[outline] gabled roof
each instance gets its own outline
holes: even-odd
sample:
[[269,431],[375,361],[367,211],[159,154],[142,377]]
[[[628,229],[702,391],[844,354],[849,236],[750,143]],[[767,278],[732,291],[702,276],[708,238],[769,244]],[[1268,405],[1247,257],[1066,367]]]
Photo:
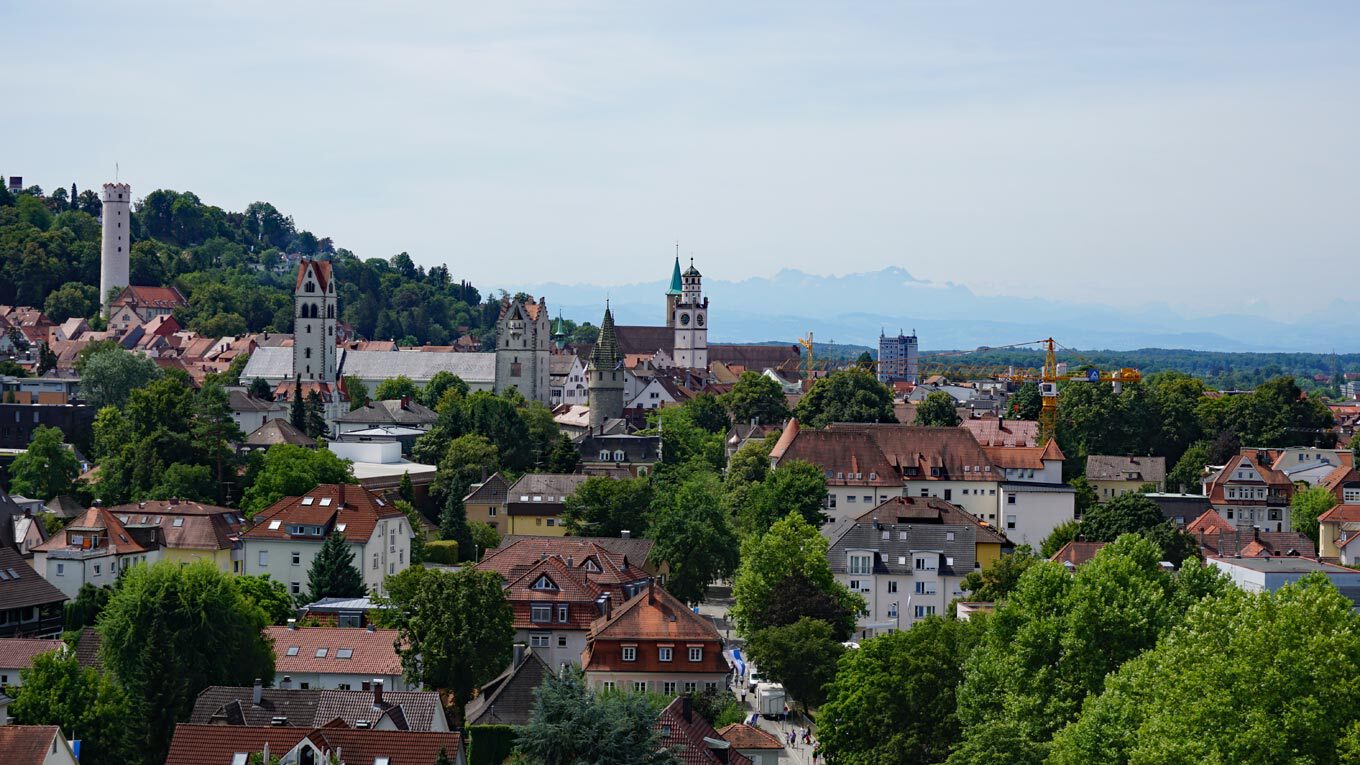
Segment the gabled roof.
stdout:
[[999,544],[1007,547],[1012,544],[1001,531],[987,522],[982,521],[948,501],[933,497],[893,497],[857,517],[855,521],[863,523],[930,524],[953,525],[968,525],[976,528],[976,542],[980,544]]
[[5,571],[5,578],[0,580],[0,610],[18,609],[63,602],[68,599],[59,589],[37,573],[23,557],[13,548],[7,545],[0,545],[0,571]]
[[161,308],[173,308],[187,305],[187,302],[178,289],[172,286],[167,287],[151,286],[128,286],[112,301],[111,307],[121,307],[125,305],[138,306],[149,306]]
[[253,688],[238,686],[209,686],[198,694],[188,723],[202,725],[269,726],[275,718],[284,718],[286,726],[308,728],[315,724],[320,697],[323,692],[319,689],[297,689],[261,688],[261,704],[253,704]]
[[246,446],[265,448],[277,444],[288,444],[314,448],[317,444],[315,439],[310,438],[284,418],[275,418],[269,420],[246,436],[244,442]]
[[40,654],[56,651],[62,651],[66,648],[64,642],[59,639],[0,638],[0,668],[9,669],[21,669],[31,667],[34,658]]
[[61,731],[56,725],[2,725],[0,729],[0,752],[4,753],[5,762],[9,765],[43,765],[54,745],[54,740],[60,739],[59,747],[66,747],[65,740],[61,738]]
[[231,726],[182,723],[176,725],[165,765],[232,765],[236,753],[252,754],[260,752],[267,743],[273,755],[284,755],[309,732],[308,728],[281,726],[256,727],[252,726]]
[[1071,540],[1051,556],[1048,560],[1061,563],[1069,563],[1076,567],[1082,565],[1093,559],[1099,551],[1109,543],[1106,542]]
[[[350,690],[322,690],[320,695],[313,724],[318,726],[337,718],[341,719],[352,728],[360,721],[366,721],[372,726],[383,714],[393,719],[401,729],[415,731],[429,731],[433,729],[437,718],[445,715],[438,692],[431,691],[382,691],[382,705],[376,704],[374,691]],[[447,728],[447,719],[440,721],[440,728]]]
[[782,750],[785,745],[771,734],[759,728],[743,723],[732,723],[718,730],[720,736],[731,743],[736,749],[751,750]]
[[507,503],[525,502],[529,503],[542,502],[561,503],[590,477],[583,474],[539,473],[527,473],[507,489]]
[[1128,456],[1116,455],[1088,455],[1086,466],[1086,477],[1090,480],[1119,481],[1136,481],[1150,483],[1159,483],[1165,480],[1166,470],[1165,457]]
[[[45,542],[32,549],[36,552],[86,551],[94,549],[84,546],[94,533],[99,536],[99,549],[109,554],[123,555],[149,552],[131,536],[121,521],[105,508],[92,506],[82,516],[75,519]],[[77,536],[83,537],[82,541],[72,544],[69,540]]]
[[1026,447],[1038,445],[1038,422],[1031,420],[1004,420],[994,417],[985,417],[976,419],[965,419],[960,426],[969,431],[982,446],[1007,446]]
[[[614,584],[609,578],[617,571],[621,581],[630,582],[646,579],[648,575],[641,567],[654,544],[650,539],[615,539],[564,537],[508,537],[502,540],[502,546],[488,552],[478,565],[479,570],[495,570],[508,582],[519,578],[546,557],[555,557],[564,561],[571,559],[571,568],[586,577],[604,584]],[[601,568],[601,572],[588,572],[588,561],[595,561]]]
[[651,584],[621,606],[610,616],[601,617],[591,626],[589,640],[689,640],[722,641],[721,635],[709,619],[696,614],[662,588]]
[[404,765],[408,763],[423,765],[434,763],[440,750],[444,749],[450,761],[457,761],[461,743],[461,734],[453,732],[390,731],[371,729],[353,729],[341,727],[322,727],[309,732],[305,738],[331,754],[342,753],[344,762],[353,765],[378,765],[384,757],[390,765]]
[[990,458],[994,465],[1008,469],[1025,469],[1042,470],[1045,466],[1045,461],[1064,461],[1065,457],[1054,439],[1049,439],[1044,446],[1027,447],[1013,446],[982,446],[984,453]]
[[795,430],[795,435],[777,457],[771,455],[777,464],[792,460],[806,461],[823,470],[828,486],[848,485],[894,487],[903,485],[901,479],[876,442],[869,434],[852,430],[807,429]]
[[1321,514],[1318,518],[1319,523],[1360,523],[1360,504],[1338,504]]
[[510,600],[527,600],[556,603],[593,602],[602,592],[590,583],[582,571],[570,568],[562,558],[551,556],[539,561],[506,585],[505,592]]
[[336,422],[352,424],[421,425],[430,425],[437,421],[438,415],[432,410],[417,402],[405,399],[370,402],[337,418]]
[[[401,662],[394,647],[398,634],[396,630],[329,627],[302,627],[270,626],[265,629],[266,635],[273,639],[276,657],[276,672],[281,674],[320,673],[347,674],[361,674],[376,677],[402,674]],[[346,648],[352,652],[349,658],[342,658],[337,655]],[[298,650],[289,655],[293,647]],[[323,648],[326,653],[318,656]]]
[[[360,486],[337,484],[322,484],[300,497],[285,497],[255,516],[253,527],[242,535],[246,539],[280,539],[305,538],[320,542],[333,528],[347,540],[365,542],[370,539],[379,520],[385,518],[405,518],[404,513],[394,505],[387,502],[378,495]],[[295,537],[289,530],[289,525],[324,526],[323,536]]]
[[527,648],[519,665],[513,664],[493,680],[482,686],[478,695],[465,707],[465,720],[467,725],[491,724],[524,725],[530,721],[535,700],[534,692],[553,672],[532,649]]
[[1191,535],[1210,534],[1216,534],[1222,532],[1235,532],[1236,526],[1225,519],[1214,509],[1208,509],[1186,526],[1185,531]]
[[109,508],[109,512],[125,524],[134,526],[159,525],[166,548],[177,549],[225,550],[233,548],[245,517],[236,509],[177,499],[172,500],[154,500]]
[[736,746],[721,736],[698,712],[693,710],[692,701],[688,694],[675,699],[659,713],[655,728],[660,734],[662,744],[673,751],[682,765],[752,765],[751,760],[736,750]]
[[481,483],[474,485],[469,493],[464,499],[464,503],[491,504],[499,505],[504,503],[508,495],[509,484],[498,471]]
[[310,269],[314,275],[317,282],[320,293],[326,293],[332,276],[332,265],[331,261],[303,258],[299,263],[295,287],[295,291],[301,290],[306,273]]
[[827,430],[831,432],[859,432],[869,435],[878,446],[884,458],[908,480],[997,481],[1004,477],[992,472],[993,465],[984,450],[967,431],[954,427],[931,427],[895,424],[832,423]]

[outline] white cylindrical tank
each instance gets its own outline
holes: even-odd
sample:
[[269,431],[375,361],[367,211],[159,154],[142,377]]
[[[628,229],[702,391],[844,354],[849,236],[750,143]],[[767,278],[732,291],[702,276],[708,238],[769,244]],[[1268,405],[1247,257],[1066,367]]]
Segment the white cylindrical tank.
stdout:
[[100,298],[104,316],[108,316],[108,305],[111,299],[110,293],[115,290],[121,290],[129,285],[130,239],[130,216],[131,194],[130,185],[123,183],[107,183],[103,185],[102,202],[102,228]]

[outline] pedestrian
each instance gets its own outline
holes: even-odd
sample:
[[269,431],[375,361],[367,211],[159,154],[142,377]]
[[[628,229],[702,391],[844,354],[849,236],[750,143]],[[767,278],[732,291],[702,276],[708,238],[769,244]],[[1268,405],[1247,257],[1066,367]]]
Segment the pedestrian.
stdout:
[[741,702],[744,706],[747,702],[748,690],[743,685],[740,695]]

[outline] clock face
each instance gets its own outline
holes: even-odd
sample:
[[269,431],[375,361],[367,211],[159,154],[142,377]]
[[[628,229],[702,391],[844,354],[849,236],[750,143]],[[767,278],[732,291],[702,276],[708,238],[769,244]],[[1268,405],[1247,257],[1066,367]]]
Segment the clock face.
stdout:
[[701,314],[696,316],[696,325],[702,327],[704,324],[704,316]]
[[690,322],[690,315],[686,313],[681,314],[680,320],[681,324],[687,326]]

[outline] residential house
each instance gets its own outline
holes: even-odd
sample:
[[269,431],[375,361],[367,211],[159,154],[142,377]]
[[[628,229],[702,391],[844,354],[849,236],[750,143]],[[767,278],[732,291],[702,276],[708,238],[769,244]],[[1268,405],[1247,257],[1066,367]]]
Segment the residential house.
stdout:
[[266,450],[270,447],[279,444],[288,444],[310,449],[317,448],[317,440],[308,436],[292,424],[289,420],[281,418],[275,418],[267,421],[253,431],[248,431],[245,439],[242,443],[242,449],[246,451]]
[[758,727],[744,723],[732,723],[718,730],[719,736],[728,742],[741,755],[746,757],[755,765],[778,765],[786,761],[784,744],[772,734]]
[[1259,527],[1243,528],[1226,520],[1215,510],[1209,509],[1186,526],[1185,531],[1197,540],[1204,556],[1241,557],[1299,556],[1307,558],[1316,558],[1318,554],[1315,544],[1308,536],[1296,531],[1269,531]]
[[647,587],[616,609],[608,600],[605,612],[591,626],[581,660],[588,686],[598,689],[612,689],[673,695],[721,689],[731,672],[723,652],[723,638],[709,619],[696,613],[651,581]]
[[281,688],[355,690],[372,691],[376,681],[381,681],[386,689],[401,691],[420,689],[404,680],[400,659],[394,646],[398,635],[397,630],[361,629],[334,627],[298,627],[293,619],[288,626],[270,626],[265,629],[265,635],[273,641],[276,656],[274,686]]
[[648,475],[661,459],[661,437],[656,435],[641,435],[623,432],[600,432],[590,431],[573,440],[581,456],[581,470],[586,473],[603,474],[615,474],[637,477]]
[[1273,468],[1274,456],[1269,450],[1244,449],[1240,454],[1234,456],[1222,467],[1206,478],[1203,485],[1205,495],[1216,510],[1228,521],[1240,527],[1249,529],[1256,526],[1276,532],[1291,528],[1290,503],[1295,487],[1288,477]]
[[331,626],[351,628],[363,628],[375,623],[374,617],[378,607],[371,597],[346,598],[342,597],[327,597],[306,605],[300,609],[300,618],[310,623],[315,623],[321,626]]
[[91,507],[82,516],[55,533],[44,543],[34,548],[33,568],[46,580],[57,587],[67,598],[75,598],[83,584],[88,583],[97,586],[111,586],[122,571],[137,563],[155,563],[162,558],[163,539],[158,524],[125,524],[105,507]]
[[1038,439],[1038,422],[1033,420],[1019,420],[1003,419],[993,416],[964,419],[960,426],[971,433],[981,446],[1004,446],[1027,447],[1042,446]]
[[292,595],[301,595],[314,557],[327,537],[334,533],[341,535],[355,553],[355,564],[362,570],[365,586],[372,592],[381,592],[384,578],[410,566],[410,544],[414,534],[403,511],[364,487],[340,484],[322,484],[302,496],[284,498],[257,514],[252,527],[240,535],[244,545],[244,573],[253,575],[268,574],[274,579],[287,584]]
[[1339,562],[1341,565],[1352,566],[1360,565],[1360,544],[1355,540],[1360,539],[1360,503],[1343,503],[1333,507],[1319,516],[1319,554],[1322,560]]
[[516,643],[511,664],[505,671],[481,687],[477,695],[466,707],[464,713],[465,725],[505,725],[522,726],[530,721],[535,702],[534,692],[555,671],[541,659],[536,651]]
[[481,482],[472,486],[470,491],[464,498],[464,504],[468,521],[486,523],[499,533],[508,528],[508,520],[504,513],[510,483],[498,472]]
[[1163,457],[1104,455],[1088,455],[1085,476],[1097,493],[1100,500],[1105,501],[1130,493],[1137,493],[1142,487],[1151,484],[1157,492],[1165,491],[1166,463]]
[[563,404],[574,405],[584,405],[588,403],[588,389],[586,377],[586,367],[579,356],[573,353],[552,354],[549,359],[551,402],[551,406],[555,408]]
[[589,476],[578,474],[527,473],[508,488],[505,506],[506,532],[511,534],[549,536],[564,536],[567,530],[561,521],[566,499]]
[[1143,495],[1158,506],[1164,517],[1174,522],[1178,527],[1183,529],[1190,523],[1212,507],[1207,497],[1199,494],[1156,492]]
[[1269,450],[1276,456],[1272,468],[1287,476],[1292,482],[1319,485],[1322,481],[1339,468],[1352,468],[1353,454],[1349,449],[1326,449],[1314,447],[1287,447]]
[[860,616],[857,625],[859,637],[864,638],[908,628],[918,620],[934,615],[943,615],[950,601],[964,596],[962,578],[976,569],[977,524],[971,523],[930,525],[877,520],[868,515],[866,519],[843,527],[830,542],[827,554],[831,570],[836,580],[864,598],[868,611]]
[[70,743],[66,739],[57,725],[2,725],[0,729],[0,750],[7,765],[79,765]]
[[110,303],[108,325],[110,330],[121,332],[135,326],[147,323],[159,316],[172,315],[175,309],[187,307],[188,303],[180,292],[174,287],[128,286]]
[[22,685],[21,671],[32,667],[34,659],[41,654],[53,652],[63,652],[67,650],[63,641],[59,639],[3,638],[0,642],[0,689],[18,687]]
[[1048,559],[1051,561],[1061,563],[1071,571],[1091,560],[1109,543],[1105,542],[1078,540],[1071,540],[1065,544]]
[[289,416],[286,406],[280,402],[252,397],[242,390],[233,389],[228,392],[228,402],[232,415],[232,419],[243,433],[250,434],[257,430],[270,421],[276,419],[285,419]]
[[975,527],[975,569],[980,570],[990,567],[1003,555],[1013,552],[1015,546],[1002,531],[985,521],[980,521],[954,504],[937,498],[903,497],[890,499],[852,520],[823,525],[823,535],[830,539],[838,537],[847,527],[856,523],[893,523],[905,525],[954,526],[965,525]]
[[734,744],[723,737],[704,717],[694,710],[692,696],[680,695],[659,713],[655,727],[659,734],[662,746],[671,750],[682,765],[752,765],[752,760],[738,750]]
[[243,560],[242,546],[239,538],[245,519],[240,510],[187,500],[170,499],[148,501],[117,506],[108,509],[122,524],[139,526],[150,525],[160,526],[161,559],[183,563],[206,560],[219,570],[228,573],[241,573]]
[[13,547],[0,543],[0,638],[28,637],[32,638],[59,637],[64,627],[63,603],[69,598],[64,592],[41,576]]
[[438,693],[431,691],[385,691],[380,683],[369,690],[342,690],[265,688],[258,679],[253,687],[211,686],[200,692],[188,722],[192,724],[209,724],[239,726],[258,726],[281,725],[308,728],[324,726],[338,719],[350,728],[447,732],[450,728]]
[[427,732],[354,728],[332,725],[313,728],[200,725],[182,723],[176,726],[165,765],[246,765],[254,755],[267,752],[285,765],[307,765],[325,763],[346,763],[350,765],[434,765],[442,750],[454,765],[466,765],[466,753],[461,734],[456,732]]
[[596,544],[565,539],[553,548],[523,543],[496,551],[478,563],[478,569],[497,571],[506,582],[505,591],[514,613],[516,640],[531,647],[542,661],[555,668],[578,661],[586,646],[588,633],[597,618],[615,605],[619,605],[646,586],[652,580],[648,573],[631,562],[626,555],[617,555]]
[[481,562],[486,563],[493,557],[508,552],[513,553],[500,560],[514,562],[494,565],[508,579],[510,574],[517,575],[545,555],[571,556],[582,561],[600,549],[620,567],[626,559],[630,566],[639,566],[650,575],[664,577],[670,572],[665,561],[654,561],[649,558],[655,545],[653,540],[633,536],[626,530],[621,537],[545,537],[529,535],[506,535],[501,537],[500,546],[487,552]]
[[371,429],[377,427],[395,427],[408,428],[426,432],[434,425],[438,418],[437,413],[408,397],[394,400],[372,401],[335,419],[338,434]]

